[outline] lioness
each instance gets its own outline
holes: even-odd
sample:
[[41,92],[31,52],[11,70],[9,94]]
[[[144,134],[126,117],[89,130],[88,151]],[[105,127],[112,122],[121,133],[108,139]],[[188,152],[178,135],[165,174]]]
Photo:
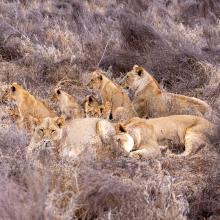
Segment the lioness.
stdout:
[[59,107],[61,111],[61,114],[65,117],[66,121],[67,119],[78,118],[83,118],[85,115],[80,105],[77,100],[74,96],[70,95],[62,90],[58,88],[56,90],[55,88],[52,98],[53,101],[58,102]]
[[43,119],[36,122],[36,126],[30,143],[27,149],[27,156],[30,157],[37,149],[42,148],[47,149],[51,149],[56,156],[57,157],[76,157],[89,146],[97,146],[102,145],[103,142],[108,143],[115,134],[115,130],[111,123],[106,120],[102,119],[94,118],[90,118],[74,119],[66,123],[64,117],[48,118]]
[[112,119],[116,120],[125,120],[135,116],[137,116],[135,111],[127,94],[123,92],[121,88],[105,76],[101,70],[97,70],[92,73],[92,76],[90,81],[87,86],[91,89],[98,89],[103,100],[104,107],[108,109],[108,103],[111,103],[111,115]]
[[55,112],[48,107],[44,102],[38,100],[26,90],[22,88],[23,87],[19,85],[16,83],[11,84],[4,94],[4,99],[10,100],[14,100],[17,106],[18,110],[19,117],[18,118],[18,126],[30,129],[30,127],[34,118],[39,119],[41,119],[45,117],[55,117],[57,116]]
[[87,117],[93,117],[109,119],[111,111],[111,103],[107,102],[105,107],[103,104],[99,103],[97,99],[91,95],[87,96],[84,102],[84,108],[86,116]]
[[159,85],[155,79],[143,68],[138,66],[139,65],[134,65],[132,70],[127,73],[121,85],[123,88],[130,89],[134,94],[133,104],[136,111],[139,117],[147,117],[145,118],[155,117],[166,116],[174,114],[187,114],[201,116],[205,115],[211,108],[207,103],[199,99],[191,97],[170,93],[161,90]]
[[170,142],[181,144],[185,145],[185,151],[180,154],[176,154],[176,156],[187,156],[193,153],[195,153],[202,144],[206,144],[208,140],[207,133],[209,134],[214,133],[214,126],[209,122],[205,119],[197,116],[187,115],[174,115],[165,117],[149,119],[143,119],[136,117],[131,119],[127,122],[123,124],[119,124],[117,132],[116,139],[120,144],[125,151],[130,152],[130,156],[135,157],[140,157],[142,156],[146,158],[152,157],[160,155],[160,148],[167,148]]
[[35,119],[35,126],[33,134],[29,145],[27,148],[27,153],[28,157],[32,155],[34,151],[35,150],[39,148],[39,147],[47,149],[47,148],[51,148],[53,143],[53,152],[54,150],[57,157],[59,152],[59,147],[57,146],[60,146],[63,134],[62,129],[63,126],[65,121],[64,117],[55,117],[51,118],[49,117],[45,117],[47,118],[39,119],[40,120]]

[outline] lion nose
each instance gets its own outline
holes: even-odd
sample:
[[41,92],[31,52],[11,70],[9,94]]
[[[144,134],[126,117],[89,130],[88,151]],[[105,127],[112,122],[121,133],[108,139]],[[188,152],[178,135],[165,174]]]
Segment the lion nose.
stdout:
[[43,140],[44,147],[46,148],[50,148],[52,144],[51,143],[49,140]]
[[113,139],[116,144],[119,145],[120,145],[120,138],[116,137],[113,138]]
[[89,89],[93,89],[92,85],[90,84],[91,83],[87,84],[87,86]]

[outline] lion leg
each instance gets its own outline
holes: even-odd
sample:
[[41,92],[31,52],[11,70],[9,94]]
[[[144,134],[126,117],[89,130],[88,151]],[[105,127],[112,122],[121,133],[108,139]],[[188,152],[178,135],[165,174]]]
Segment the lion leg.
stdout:
[[173,154],[173,156],[178,157],[184,157],[189,156],[195,153],[201,146],[205,145],[205,141],[204,136],[200,133],[189,130],[189,131],[186,132],[185,137],[185,151],[183,153],[177,154]]
[[26,127],[25,120],[25,116],[24,118],[21,114],[17,122],[17,124],[19,128],[25,128]]
[[129,155],[131,157],[137,159],[143,158],[146,159],[150,159],[155,158],[162,155],[161,154],[160,148],[159,146],[157,147],[148,147],[150,146],[147,147],[143,149],[138,150],[130,152]]
[[110,102],[106,102],[105,105],[101,105],[100,108],[101,112],[103,116],[103,118],[108,119],[110,118],[110,116],[112,109],[112,104]]
[[200,148],[206,145],[206,139],[204,135],[204,134],[199,133],[195,132],[192,132],[186,136],[185,137],[185,151],[182,153],[187,156],[197,152]]
[[26,128],[26,119],[25,115],[23,115],[21,110],[22,109],[18,108],[18,116],[19,116],[16,123],[18,127],[24,129],[22,128]]

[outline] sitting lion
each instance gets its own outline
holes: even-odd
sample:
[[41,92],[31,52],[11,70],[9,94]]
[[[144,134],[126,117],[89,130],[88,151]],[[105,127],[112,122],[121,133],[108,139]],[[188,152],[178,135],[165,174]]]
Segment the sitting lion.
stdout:
[[33,121],[33,119],[41,119],[45,117],[55,117],[57,116],[55,112],[51,109],[43,102],[38,100],[26,90],[22,88],[23,87],[19,85],[16,83],[11,84],[4,94],[4,99],[7,100],[14,100],[17,107],[18,115],[18,122],[19,127],[30,129],[32,125]]
[[49,149],[53,151],[57,158],[62,157],[76,157],[82,152],[90,146],[96,147],[102,145],[102,143],[109,143],[115,134],[115,130],[113,125],[109,122],[107,120],[95,118],[90,118],[74,119],[66,123],[64,117],[60,117],[50,118],[49,117],[42,120],[36,121],[36,126],[30,143],[27,149],[27,157],[30,157],[34,152],[40,148]]
[[123,149],[129,153],[131,157],[142,157],[149,158],[159,156],[161,153],[160,149],[165,149],[169,147],[169,143],[178,143],[180,147],[181,144],[185,146],[185,152],[178,154],[174,154],[177,156],[186,156],[190,155],[194,153],[198,150],[201,145],[208,143],[207,133],[208,135],[214,134],[214,126],[209,122],[205,119],[197,116],[187,115],[174,115],[165,117],[149,119],[143,119],[136,117],[131,119],[127,122],[123,124],[118,124],[117,129],[117,135],[115,136],[116,140]]
[[180,114],[188,114],[192,115],[203,116],[208,113],[211,108],[207,103],[199,99],[191,97],[170,93],[161,90],[159,85],[155,79],[143,68],[136,65],[134,65],[133,69],[127,73],[121,85],[123,88],[130,89],[134,94],[133,104],[136,111],[139,117],[147,117],[145,118],[166,116],[175,114],[179,115]]
[[53,101],[58,102],[60,110],[61,110],[61,114],[65,117],[66,121],[68,119],[78,118],[82,118],[85,116],[83,110],[82,110],[80,105],[75,97],[70,95],[62,90],[58,88],[59,89],[55,89],[53,94],[52,99]]
[[97,99],[91,95],[90,95],[88,96],[87,96],[84,102],[84,108],[86,116],[87,117],[93,117],[100,118],[109,119],[111,111],[111,104],[108,102],[107,102],[105,107],[103,104],[99,103]]
[[109,102],[111,105],[111,111],[110,118],[111,118],[117,121],[120,120],[122,121],[137,116],[135,111],[127,94],[123,92],[121,88],[105,76],[101,70],[97,70],[92,73],[92,76],[88,86],[91,89],[98,89],[103,100],[103,104],[105,108],[108,108]]

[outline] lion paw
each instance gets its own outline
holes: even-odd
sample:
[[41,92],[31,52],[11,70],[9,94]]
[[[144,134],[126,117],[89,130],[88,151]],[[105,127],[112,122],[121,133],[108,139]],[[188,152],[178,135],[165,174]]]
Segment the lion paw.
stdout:
[[134,151],[134,152],[129,153],[129,156],[135,159],[141,159],[141,154],[139,153]]

